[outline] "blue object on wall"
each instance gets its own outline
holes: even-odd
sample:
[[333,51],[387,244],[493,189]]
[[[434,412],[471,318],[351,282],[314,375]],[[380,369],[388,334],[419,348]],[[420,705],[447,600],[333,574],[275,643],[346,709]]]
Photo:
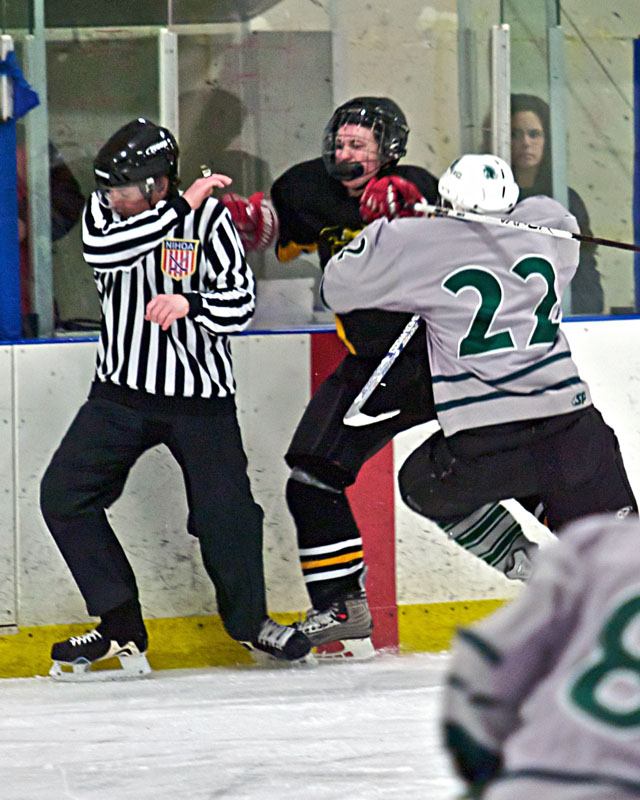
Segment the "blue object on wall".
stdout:
[[19,340],[22,334],[20,299],[20,255],[19,251],[15,119],[25,114],[39,103],[38,95],[25,80],[15,57],[15,53],[10,51],[5,60],[0,61],[0,75],[8,75],[13,82],[14,116],[0,123],[0,340]]
[[0,124],[0,340],[15,340],[21,337],[20,281],[16,157],[16,135],[15,122],[12,118]]

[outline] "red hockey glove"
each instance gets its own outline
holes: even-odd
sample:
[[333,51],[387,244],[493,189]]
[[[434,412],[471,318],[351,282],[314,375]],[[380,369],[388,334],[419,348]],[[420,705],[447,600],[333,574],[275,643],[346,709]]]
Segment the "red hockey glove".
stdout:
[[420,216],[420,213],[414,210],[414,204],[418,202],[426,202],[415,184],[397,175],[393,175],[380,178],[372,178],[367,184],[360,201],[360,213],[364,222],[369,223],[382,217],[392,219],[397,217]]
[[252,194],[248,199],[238,194],[228,193],[222,196],[221,201],[229,211],[242,242],[247,252],[265,250],[275,243],[278,233],[278,218],[272,203],[264,198],[264,192]]

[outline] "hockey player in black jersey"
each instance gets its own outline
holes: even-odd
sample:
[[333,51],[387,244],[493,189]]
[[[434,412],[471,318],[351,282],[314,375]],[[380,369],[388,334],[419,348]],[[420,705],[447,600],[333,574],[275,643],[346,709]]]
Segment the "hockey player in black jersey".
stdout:
[[[371,642],[372,621],[365,594],[362,539],[344,490],[355,481],[363,464],[400,432],[435,418],[431,380],[424,336],[414,337],[365,407],[369,415],[400,408],[398,416],[367,427],[355,428],[343,425],[344,413],[408,321],[410,314],[368,310],[336,316],[337,330],[348,351],[340,365],[315,392],[295,432],[285,458],[292,471],[286,489],[287,504],[296,524],[301,565],[313,608],[299,626],[316,646],[348,639],[343,654],[365,658],[374,654]],[[235,195],[222,196],[248,248],[276,243],[277,258],[285,262],[303,252],[318,252],[321,268],[375,218],[413,217],[415,203],[422,197],[432,203],[438,198],[436,178],[422,168],[397,163],[405,155],[409,131],[405,115],[395,102],[385,97],[356,97],[336,109],[324,131],[322,156],[293,166],[273,183],[270,203],[260,194],[246,200]],[[526,577],[528,543],[518,524],[502,506],[493,505],[481,520],[461,525],[457,535],[466,542],[464,546],[511,577]]]
[[178,146],[170,131],[140,118],[119,129],[98,152],[94,167],[97,185],[85,209],[83,221],[84,258],[93,270],[101,304],[102,320],[94,380],[89,395],[48,466],[41,485],[42,514],[82,593],[89,615],[101,618],[95,631],[53,645],[53,677],[65,677],[60,665],[73,665],[75,673],[88,670],[94,661],[119,656],[125,674],[144,674],[149,668],[145,658],[147,639],[133,570],[108,521],[106,510],[120,496],[131,467],[146,450],[164,443],[184,472],[189,509],[188,530],[199,540],[204,566],[216,589],[219,613],[228,635],[248,646],[283,660],[299,660],[310,651],[310,641],[292,626],[282,626],[267,617],[262,552],[262,510],[253,499],[234,401],[235,385],[227,336],[246,328],[255,309],[255,283],[227,209],[210,195],[214,187],[228,186],[230,178],[215,174],[197,179],[183,194],[178,191]]

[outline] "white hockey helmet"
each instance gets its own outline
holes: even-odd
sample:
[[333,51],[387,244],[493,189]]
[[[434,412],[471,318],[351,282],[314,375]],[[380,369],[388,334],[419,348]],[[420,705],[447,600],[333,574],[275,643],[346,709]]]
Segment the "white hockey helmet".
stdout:
[[454,209],[483,213],[492,213],[510,211],[516,204],[519,193],[519,188],[515,181],[511,168],[505,160],[490,154],[466,154],[455,160],[439,179],[438,189],[442,198],[450,202]]

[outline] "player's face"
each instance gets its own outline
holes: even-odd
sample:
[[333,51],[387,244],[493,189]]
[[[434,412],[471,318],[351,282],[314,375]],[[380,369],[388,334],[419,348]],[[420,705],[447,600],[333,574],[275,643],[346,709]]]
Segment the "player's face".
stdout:
[[363,188],[368,182],[379,170],[381,165],[378,150],[378,145],[372,128],[365,127],[357,124],[347,124],[339,128],[336,138],[335,147],[335,163],[347,163],[358,162],[362,164],[365,171],[361,177],[348,181],[342,181],[343,185],[350,189]]
[[514,169],[531,169],[539,166],[543,156],[545,144],[545,136],[541,120],[534,111],[518,111],[512,116],[511,125],[511,159]]
[[143,182],[117,187],[109,187],[101,190],[102,197],[106,203],[124,219],[127,219],[148,210],[166,195],[167,179],[163,177],[156,180],[151,197],[151,203],[146,199],[143,190],[144,186]]

